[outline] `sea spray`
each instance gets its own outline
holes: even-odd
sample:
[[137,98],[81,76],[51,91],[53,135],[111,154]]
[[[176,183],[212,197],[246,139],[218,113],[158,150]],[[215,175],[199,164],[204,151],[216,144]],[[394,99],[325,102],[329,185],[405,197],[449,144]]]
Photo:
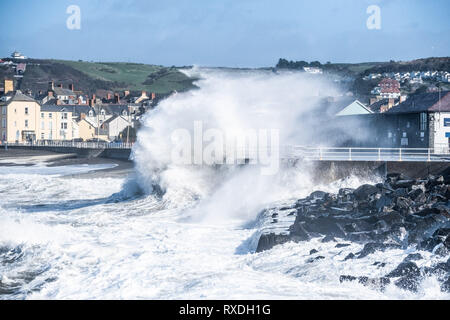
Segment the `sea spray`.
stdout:
[[[196,83],[198,89],[187,92],[174,94],[162,102],[145,116],[133,153],[136,165],[137,180],[142,189],[149,193],[160,190],[164,193],[163,198],[174,205],[183,205],[184,201],[199,201],[188,214],[198,219],[219,220],[230,218],[250,219],[255,217],[261,207],[280,198],[290,197],[311,184],[307,167],[299,164],[294,168],[278,163],[282,150],[275,148],[273,133],[276,129],[277,148],[282,148],[286,145],[311,143],[315,134],[314,129],[315,124],[307,115],[313,112],[325,96],[335,96],[339,94],[334,85],[323,78],[298,72],[277,74],[269,71],[224,71],[194,68],[185,72],[200,79]],[[250,130],[258,133],[265,129],[266,136],[272,134],[272,141],[262,147],[262,139],[258,139],[257,148],[264,148],[277,151],[267,155],[272,158],[272,162],[261,163],[251,157],[252,148],[248,148],[242,163],[231,163],[225,158],[223,162],[219,162],[221,153],[214,163],[199,162],[198,151],[194,148],[199,145],[198,136],[199,122],[204,130],[214,130],[237,139]],[[184,149],[193,152],[183,156],[185,162],[174,160],[174,132],[181,132],[193,139],[178,139],[185,142]],[[263,170],[271,166],[277,170],[265,175]],[[244,139],[243,146],[249,147],[253,139]],[[208,141],[200,140],[202,154]],[[277,164],[273,157],[275,153]]]

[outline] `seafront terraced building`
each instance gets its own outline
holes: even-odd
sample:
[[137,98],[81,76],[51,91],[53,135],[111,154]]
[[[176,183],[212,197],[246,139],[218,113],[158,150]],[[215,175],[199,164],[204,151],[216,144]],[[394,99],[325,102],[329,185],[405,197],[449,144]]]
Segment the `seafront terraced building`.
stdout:
[[20,143],[39,140],[69,140],[73,139],[73,130],[72,111],[64,109],[64,106],[56,106],[52,107],[46,106],[42,106],[35,100],[29,96],[24,94],[18,90],[4,97],[0,105],[0,141],[5,142],[12,143],[16,142]]

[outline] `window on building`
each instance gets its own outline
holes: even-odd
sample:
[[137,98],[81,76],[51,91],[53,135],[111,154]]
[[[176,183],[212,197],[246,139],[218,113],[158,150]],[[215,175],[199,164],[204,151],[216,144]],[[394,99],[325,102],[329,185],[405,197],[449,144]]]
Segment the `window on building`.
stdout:
[[410,122],[408,120],[406,126],[408,128],[410,128]]
[[25,115],[28,115],[29,113],[29,108],[27,107],[25,107]]
[[444,118],[444,126],[449,127],[450,125],[450,118]]
[[2,128],[6,128],[6,120],[4,117],[2,120]]
[[52,130],[52,123],[50,120],[49,125],[49,129]]
[[44,130],[45,128],[45,124],[43,120],[41,123],[41,129]]
[[17,127],[17,123],[18,122],[14,121],[14,127]]
[[2,131],[2,140],[6,140],[6,131]]
[[62,113],[62,119],[65,120],[67,119],[67,113]]
[[403,138],[406,138],[407,137],[407,133],[405,132],[403,132]]
[[51,120],[52,117],[52,113],[49,113],[49,117]]
[[41,140],[44,140],[45,138],[45,134],[43,133],[41,133]]
[[61,129],[67,129],[67,123],[61,123]]
[[425,131],[427,128],[427,113],[420,113],[420,129],[421,131]]
[[3,108],[2,106],[2,114],[5,115],[6,115],[6,109],[7,111],[6,107],[7,108],[5,105]]
[[392,132],[388,132],[388,138],[392,138]]
[[41,118],[44,118],[44,113],[41,113]]
[[28,128],[28,120],[25,120],[25,127]]

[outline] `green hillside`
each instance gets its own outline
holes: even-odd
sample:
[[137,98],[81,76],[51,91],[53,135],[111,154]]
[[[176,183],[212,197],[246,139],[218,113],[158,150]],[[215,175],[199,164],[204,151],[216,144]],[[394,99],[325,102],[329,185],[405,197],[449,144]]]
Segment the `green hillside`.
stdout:
[[[183,91],[194,87],[193,84],[194,79],[190,78],[176,68],[134,63],[107,63],[76,61],[29,59],[23,62],[27,63],[27,68],[22,80],[17,82],[19,88],[23,90],[31,89],[35,92],[41,90],[46,90],[49,81],[54,81],[56,84],[61,83],[66,87],[73,83],[76,89],[91,94],[99,90],[124,91],[122,90],[139,91],[144,90],[161,94],[165,94],[175,91]],[[10,67],[1,66],[0,71],[0,82],[5,78],[10,78],[13,74]]]
[[54,61],[71,67],[86,74],[94,79],[111,82],[122,83],[116,89],[126,89],[136,91],[145,90],[158,93],[167,93],[175,90],[182,91],[192,87],[192,80],[175,68],[133,63],[98,63],[74,61]]

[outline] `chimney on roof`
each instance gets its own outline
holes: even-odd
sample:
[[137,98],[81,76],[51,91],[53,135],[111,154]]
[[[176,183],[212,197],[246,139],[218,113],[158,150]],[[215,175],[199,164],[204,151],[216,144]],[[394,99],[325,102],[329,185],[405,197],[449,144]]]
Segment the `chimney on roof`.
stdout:
[[391,98],[389,98],[388,101],[388,106],[390,109],[393,105],[394,106],[395,103],[395,99]]
[[406,102],[407,96],[405,95],[401,95],[400,98],[400,103],[404,102],[405,100]]
[[82,96],[78,97],[77,102],[78,100],[78,105],[81,105],[83,101],[82,101],[81,97]]
[[54,95],[53,91],[48,91],[48,97],[54,97]]
[[86,114],[85,113],[81,113],[80,116],[80,120],[85,119],[86,118]]
[[61,101],[58,99],[56,99],[56,105],[61,105]]
[[106,98],[107,100],[111,100],[112,98],[111,92],[110,94],[108,91]]
[[147,96],[147,95],[146,91],[142,91],[141,94],[143,96]]
[[115,93],[114,96],[114,102],[115,104],[119,104],[120,102],[120,98],[118,93]]
[[156,98],[156,93],[152,92],[151,95],[151,100],[157,99]]
[[5,79],[4,82],[4,92],[5,96],[8,92],[14,91],[13,80],[11,80]]
[[54,81],[50,81],[48,84],[48,91],[54,91]]
[[129,94],[130,96],[130,91],[129,90],[125,90],[124,93],[124,97],[128,96]]
[[74,84],[70,84],[69,87],[70,90],[73,91],[74,91]]
[[63,85],[62,84],[58,84],[57,87],[59,88],[63,88]]
[[95,103],[95,99],[94,98],[92,99],[88,99],[88,103],[90,107],[93,107]]

